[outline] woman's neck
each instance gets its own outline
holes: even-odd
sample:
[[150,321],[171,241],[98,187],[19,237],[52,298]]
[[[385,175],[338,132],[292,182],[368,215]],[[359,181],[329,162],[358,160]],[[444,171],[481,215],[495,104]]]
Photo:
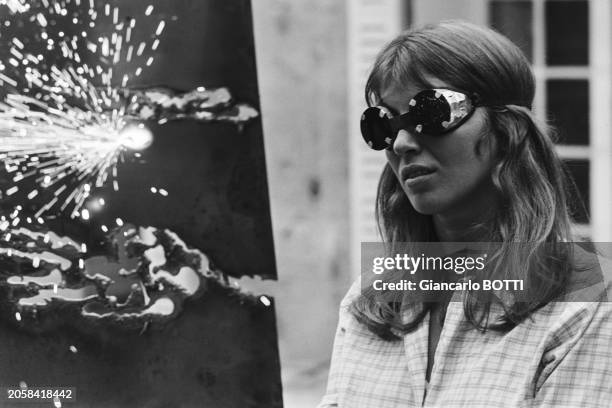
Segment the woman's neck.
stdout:
[[490,210],[485,210],[477,212],[472,208],[462,214],[456,212],[452,214],[437,214],[433,215],[433,224],[438,239],[442,242],[477,242],[486,240],[489,235],[491,222],[493,217]]

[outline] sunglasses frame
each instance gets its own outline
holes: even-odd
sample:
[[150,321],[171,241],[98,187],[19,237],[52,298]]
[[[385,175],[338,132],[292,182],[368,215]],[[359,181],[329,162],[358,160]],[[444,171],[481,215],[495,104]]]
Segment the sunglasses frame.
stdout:
[[[361,133],[368,146],[374,150],[381,150],[391,148],[400,129],[408,129],[420,134],[435,136],[441,136],[458,128],[469,119],[478,106],[482,106],[477,95],[446,88],[434,88],[420,91],[410,99],[408,112],[395,117],[386,106],[377,106],[366,108],[361,117]],[[418,106],[418,97],[433,97],[437,99],[443,98],[449,109],[449,120],[441,122],[438,129],[424,129],[422,123],[415,123],[414,112],[410,110]],[[371,137],[374,132],[387,133],[386,137]],[[377,130],[371,129],[378,126]]]

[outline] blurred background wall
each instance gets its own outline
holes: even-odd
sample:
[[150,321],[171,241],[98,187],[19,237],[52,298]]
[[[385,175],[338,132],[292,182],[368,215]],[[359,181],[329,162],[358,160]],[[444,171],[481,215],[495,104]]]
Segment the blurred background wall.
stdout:
[[368,70],[378,50],[399,31],[407,27],[452,18],[459,18],[494,27],[508,36],[520,46],[533,64],[537,86],[535,114],[560,129],[558,150],[574,178],[586,209],[574,206],[575,231],[580,237],[597,241],[612,241],[612,80],[612,1],[601,0],[253,0],[256,47],[272,214],[279,278],[276,295],[285,404],[288,408],[314,406],[324,391],[339,301],[357,272],[360,242],[377,240],[373,219],[375,186],[384,162],[384,156],[368,150],[359,135],[358,119],[364,107],[363,87]]
[[349,249],[347,111],[346,6],[343,1],[333,0],[294,1],[290,0],[252,0],[258,70],[272,216],[279,281],[275,292],[285,400],[285,407],[314,406],[323,392],[337,317],[338,304],[351,279],[347,262]]

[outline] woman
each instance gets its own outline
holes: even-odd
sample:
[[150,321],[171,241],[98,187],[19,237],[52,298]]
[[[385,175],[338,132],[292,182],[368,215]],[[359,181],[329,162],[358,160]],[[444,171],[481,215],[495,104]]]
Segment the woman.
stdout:
[[[612,315],[610,305],[599,298],[605,288],[600,277],[590,281],[596,268],[586,263],[584,253],[563,243],[571,241],[567,180],[561,163],[556,155],[550,131],[536,121],[530,107],[535,93],[533,74],[523,52],[499,33],[467,23],[450,21],[402,33],[379,53],[365,89],[369,108],[362,117],[362,134],[372,149],[384,150],[388,161],[379,183],[376,214],[385,243],[486,241],[498,243],[481,279],[495,273],[524,282],[524,290],[486,296],[471,290],[459,290],[432,301],[411,297],[410,292],[384,302],[372,294],[372,286],[355,284],[342,302],[327,392],[319,407],[371,408],[425,406],[434,407],[612,406]],[[578,271],[588,271],[588,285],[579,286]],[[517,243],[527,243],[528,252],[515,251]],[[595,281],[597,291],[584,292]]]

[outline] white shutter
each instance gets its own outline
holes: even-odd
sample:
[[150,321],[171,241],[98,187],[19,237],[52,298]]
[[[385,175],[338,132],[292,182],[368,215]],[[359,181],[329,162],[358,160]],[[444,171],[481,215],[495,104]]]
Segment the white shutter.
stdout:
[[364,86],[375,57],[385,44],[397,35],[402,29],[403,13],[401,0],[347,0],[348,22],[348,79],[349,167],[350,188],[351,270],[355,276],[359,273],[361,242],[370,242],[379,240],[374,219],[374,212],[376,189],[379,177],[386,160],[384,152],[369,150],[360,135],[359,119],[366,106],[364,95]]
[[592,236],[592,241],[607,242],[612,241],[612,183],[610,179],[612,172],[612,119],[611,115],[612,109],[612,3],[608,0],[591,0],[590,5],[589,25],[590,31],[590,63],[592,72],[590,86],[591,160],[590,180]]

